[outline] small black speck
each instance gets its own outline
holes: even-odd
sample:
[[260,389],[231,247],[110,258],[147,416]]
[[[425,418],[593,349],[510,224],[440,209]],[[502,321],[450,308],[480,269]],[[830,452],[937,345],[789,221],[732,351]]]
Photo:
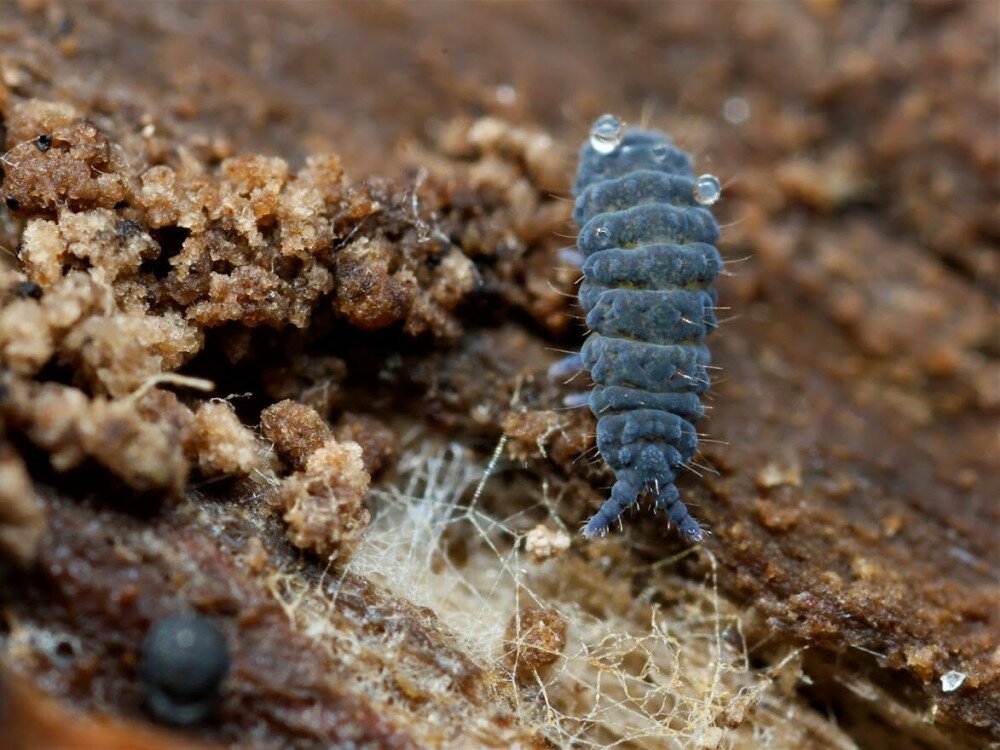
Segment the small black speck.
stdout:
[[48,134],[41,134],[36,139],[35,144],[39,151],[46,152],[52,147],[52,137]]
[[20,202],[14,197],[9,195],[5,197],[5,204],[9,210],[15,211],[20,209]]
[[9,390],[6,384],[0,383],[0,403],[6,400],[9,394]]
[[16,284],[14,288],[15,293],[21,297],[29,297],[36,300],[41,298],[43,294],[43,290],[41,286],[35,282],[25,281]]
[[116,233],[121,238],[127,238],[138,234],[141,230],[141,226],[135,221],[131,219],[125,219],[118,222],[116,226]]

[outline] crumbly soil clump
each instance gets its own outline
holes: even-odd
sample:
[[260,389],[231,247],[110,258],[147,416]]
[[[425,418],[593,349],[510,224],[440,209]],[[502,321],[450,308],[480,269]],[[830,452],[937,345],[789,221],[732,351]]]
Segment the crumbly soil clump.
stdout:
[[285,508],[284,519],[289,524],[289,540],[297,547],[311,550],[324,557],[337,556],[346,560],[370,519],[370,512],[362,505],[371,479],[365,470],[360,446],[353,442],[341,443],[329,438],[324,444],[312,452],[302,470],[284,480],[278,490],[276,500]]

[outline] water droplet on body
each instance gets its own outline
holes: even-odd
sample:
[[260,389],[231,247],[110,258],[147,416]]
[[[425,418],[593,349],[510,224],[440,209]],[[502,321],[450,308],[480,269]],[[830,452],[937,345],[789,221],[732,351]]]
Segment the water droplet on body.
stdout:
[[652,147],[651,152],[655,160],[659,162],[665,161],[671,148],[665,144],[661,143]]
[[603,226],[595,229],[595,235],[599,240],[604,241],[610,238],[610,230]]
[[594,150],[603,155],[609,154],[616,150],[622,142],[624,131],[624,125],[619,118],[611,114],[604,114],[595,121],[590,132],[590,145]]
[[693,190],[694,199],[701,205],[712,205],[720,199],[722,194],[722,187],[720,181],[716,176],[709,174],[705,174],[698,177],[695,182]]

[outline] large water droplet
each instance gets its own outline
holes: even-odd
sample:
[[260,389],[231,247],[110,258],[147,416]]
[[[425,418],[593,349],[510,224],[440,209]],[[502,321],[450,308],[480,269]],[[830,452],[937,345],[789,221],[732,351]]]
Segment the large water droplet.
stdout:
[[693,194],[696,201],[702,205],[712,205],[720,199],[722,194],[722,187],[720,181],[716,176],[709,174],[703,174],[696,179],[693,190]]
[[609,154],[616,150],[622,142],[624,130],[624,125],[619,118],[611,114],[604,114],[595,121],[590,132],[590,143],[593,149],[601,154]]

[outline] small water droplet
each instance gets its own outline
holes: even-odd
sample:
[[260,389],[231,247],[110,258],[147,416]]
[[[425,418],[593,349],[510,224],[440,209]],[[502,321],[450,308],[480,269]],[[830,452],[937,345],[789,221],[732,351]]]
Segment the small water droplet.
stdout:
[[750,106],[746,99],[738,96],[734,96],[726,100],[723,107],[723,114],[725,119],[730,123],[734,125],[739,125],[746,121],[750,115]]
[[496,87],[495,92],[495,96],[498,103],[505,106],[513,105],[517,99],[517,92],[516,88],[508,84],[503,84]]
[[654,158],[659,162],[663,162],[667,157],[670,150],[668,144],[661,143],[652,147],[651,152]]
[[595,235],[599,240],[604,241],[610,238],[610,230],[607,228],[602,226],[595,229]]
[[618,148],[622,141],[625,126],[619,118],[611,114],[604,114],[595,121],[590,132],[590,143],[593,149],[601,154],[610,154]]
[[953,670],[941,676],[942,692],[951,692],[956,690],[962,685],[965,680],[967,675],[958,671]]
[[722,194],[722,187],[720,181],[716,176],[709,174],[705,174],[698,177],[695,182],[693,192],[694,197],[697,202],[702,205],[712,205],[720,199]]

